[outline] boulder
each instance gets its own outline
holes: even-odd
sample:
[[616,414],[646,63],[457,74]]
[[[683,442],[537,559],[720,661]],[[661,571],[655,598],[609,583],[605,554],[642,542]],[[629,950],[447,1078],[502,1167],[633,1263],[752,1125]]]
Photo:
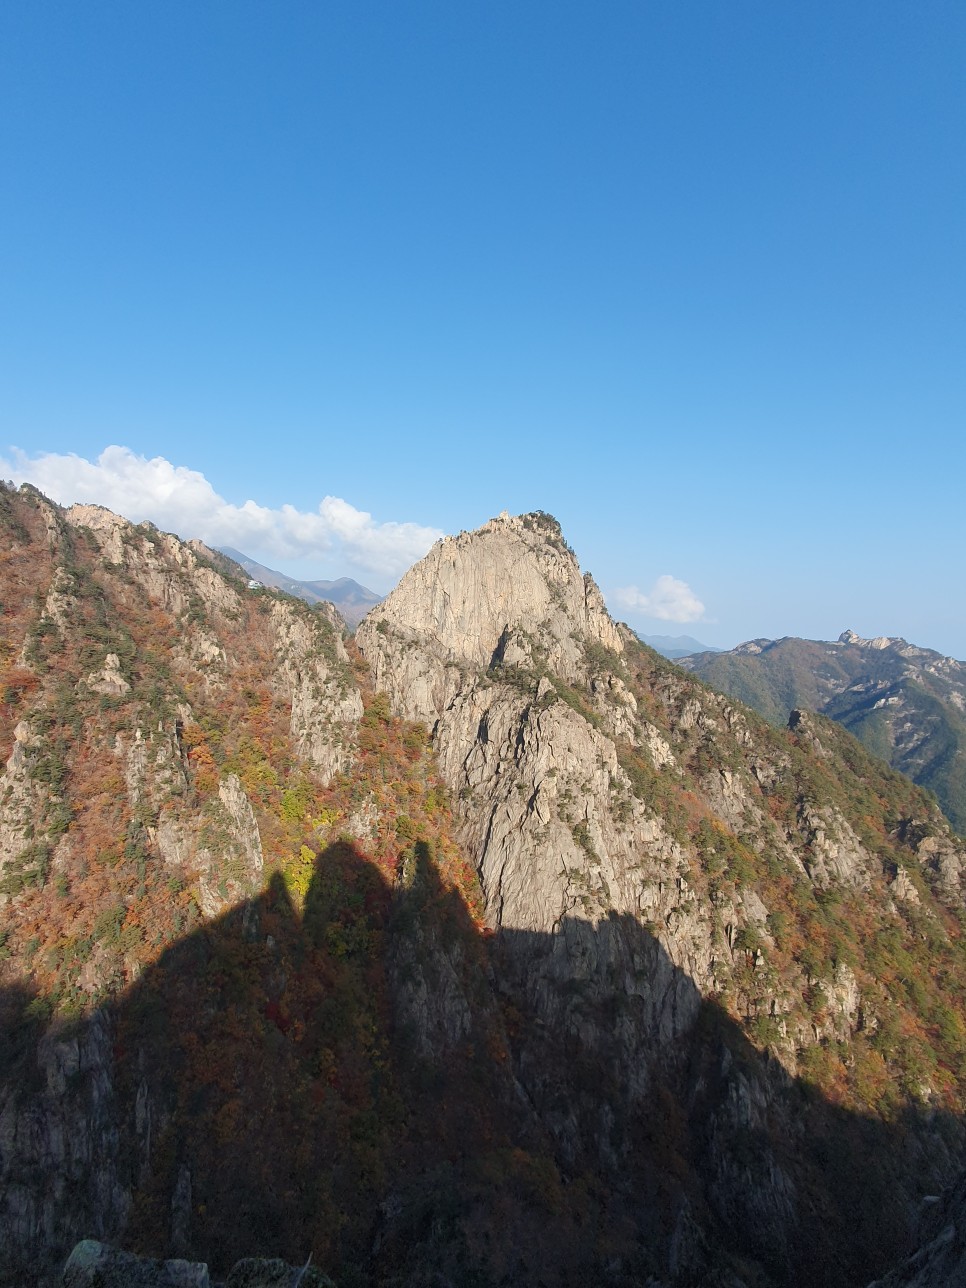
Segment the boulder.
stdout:
[[64,1288],[211,1288],[207,1264],[176,1259],[164,1261],[140,1257],[94,1240],[84,1240],[75,1246],[64,1268],[61,1281]]

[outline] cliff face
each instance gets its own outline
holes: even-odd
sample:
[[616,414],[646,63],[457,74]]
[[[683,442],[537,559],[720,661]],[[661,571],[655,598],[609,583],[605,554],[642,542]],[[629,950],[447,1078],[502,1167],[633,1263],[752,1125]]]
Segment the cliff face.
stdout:
[[354,662],[331,615],[234,581],[216,555],[87,506],[64,513],[29,490],[0,492],[8,555],[0,564],[5,612],[0,726],[8,754],[1,813],[0,1282],[48,1281],[78,1238],[100,1237],[153,1257],[188,1256],[220,1273],[247,1254],[316,1262],[347,1283],[608,1284],[850,1285],[868,1282],[911,1246],[920,1199],[952,1176],[961,1144],[966,1040],[963,849],[931,802],[829,721],[802,713],[782,732],[663,661],[614,624],[548,515],[505,517],[437,545],[360,627]]
[[[615,1171],[633,1166],[634,1121],[651,1114],[656,1088],[672,1086],[675,1102],[704,1120],[674,1144],[701,1175],[701,1205],[737,1231],[742,1251],[774,1265],[802,1240],[815,1199],[813,1174],[777,1142],[800,1140],[802,1125],[788,1079],[813,1077],[855,1108],[867,1103],[871,1081],[898,1079],[933,1104],[956,1065],[951,1051],[934,1064],[927,1029],[920,1029],[921,1072],[890,1066],[882,1033],[910,1003],[877,966],[878,939],[951,933],[958,957],[962,851],[938,811],[827,723],[796,712],[791,733],[775,734],[749,712],[669,667],[608,620],[594,588],[545,516],[500,517],[476,533],[442,542],[359,627],[359,646],[396,710],[430,724],[440,769],[455,802],[458,837],[479,874],[488,923],[495,930],[500,980],[527,1016],[514,1040],[515,1071],[569,1165],[586,1156]],[[774,1062],[751,1068],[697,1036],[712,998]],[[910,1222],[917,1188],[910,1172],[892,1194],[899,1223]],[[931,1149],[947,1163],[960,1138],[951,1126],[948,1143],[911,1146],[920,1166]],[[677,1196],[685,1215],[696,1199]],[[755,1163],[744,1157],[753,1138]]]
[[[565,682],[587,678],[583,641],[618,650],[622,643],[591,577],[583,577],[553,518],[537,513],[517,519],[503,514],[479,531],[440,541],[404,578],[391,597],[392,608],[371,611],[360,633],[360,644],[373,669],[376,687],[390,692],[406,718],[433,722],[459,688],[463,671],[485,671],[493,665],[533,664],[538,657]],[[372,638],[380,633],[386,642]]]
[[966,1281],[966,1175],[962,1175],[944,1195],[926,1196],[920,1215],[919,1245],[914,1253],[886,1276],[872,1284],[868,1288],[962,1288]]

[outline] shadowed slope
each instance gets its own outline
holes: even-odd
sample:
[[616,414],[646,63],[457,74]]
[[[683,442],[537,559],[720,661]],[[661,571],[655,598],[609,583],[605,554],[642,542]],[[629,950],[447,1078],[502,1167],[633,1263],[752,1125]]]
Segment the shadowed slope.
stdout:
[[[758,1053],[719,1007],[705,1000],[636,920],[614,916],[598,925],[572,918],[552,937],[514,930],[482,938],[458,895],[440,882],[429,848],[416,845],[408,872],[394,890],[351,845],[335,844],[320,855],[301,916],[279,881],[169,949],[118,1002],[84,1022],[58,1026],[37,1048],[32,1041],[29,991],[6,991],[2,1122],[47,1141],[46,1178],[6,1134],[4,1204],[22,1209],[21,1241],[5,1249],[5,1282],[58,1263],[82,1234],[108,1238],[145,1254],[206,1260],[220,1273],[242,1255],[279,1255],[301,1265],[309,1253],[342,1283],[423,1284],[436,1272],[462,1284],[640,1283],[650,1273],[680,1284],[707,1282],[715,1267],[739,1272],[746,1284],[858,1285],[893,1262],[908,1243],[910,1154],[921,1187],[933,1187],[952,1123],[875,1122],[836,1108]],[[684,1038],[655,1043],[630,1081],[621,1038],[625,1019],[666,1003],[670,994],[686,1020]],[[610,1011],[611,1042],[588,1041],[584,1008],[601,1004],[576,992],[566,962],[589,952]],[[75,1195],[70,1222],[51,1230],[43,1217],[46,1190],[67,1185]],[[543,961],[559,964],[557,987],[534,995],[519,965]]]

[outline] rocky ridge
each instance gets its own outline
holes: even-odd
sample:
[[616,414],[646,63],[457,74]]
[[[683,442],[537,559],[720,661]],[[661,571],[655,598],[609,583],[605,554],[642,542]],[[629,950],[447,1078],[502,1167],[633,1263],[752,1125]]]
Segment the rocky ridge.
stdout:
[[[73,840],[64,824],[85,811],[58,793],[72,748],[55,721],[68,715],[75,731],[90,712],[122,786],[131,819],[145,816],[144,833],[174,874],[200,864],[208,871],[203,902],[209,916],[260,885],[263,863],[257,823],[237,773],[228,772],[200,809],[190,789],[189,757],[204,740],[196,708],[214,704],[250,668],[253,643],[266,700],[284,705],[296,754],[325,779],[345,764],[363,703],[352,682],[337,615],[329,607],[310,615],[283,598],[258,603],[211,567],[203,551],[144,525],[137,527],[97,506],[75,506],[64,513],[37,496],[51,562],[42,606],[21,640],[12,668],[31,686],[45,675],[44,698],[13,729],[13,743],[0,784],[0,873],[8,899],[22,870],[44,849],[42,861],[55,871],[66,864]],[[137,647],[124,615],[133,615],[142,631],[158,630],[156,676],[123,674],[120,652],[127,668],[137,664]],[[225,882],[225,847],[237,860],[238,873],[227,878],[229,892],[218,895],[212,886]],[[257,621],[257,632],[240,649],[229,641]],[[85,675],[72,673],[77,659],[90,657],[94,668]],[[215,861],[205,841],[217,834],[220,852]],[[119,652],[91,637],[115,635]],[[108,582],[115,593],[111,604],[104,593]],[[62,677],[56,673],[62,659],[67,669]]]
[[795,638],[751,640],[728,652],[703,652],[681,659],[681,665],[717,689],[749,704],[773,724],[784,724],[791,709],[804,707],[827,715],[844,725],[874,753],[934,793],[957,831],[966,833],[966,664],[893,636],[866,639],[847,629],[834,642],[814,641]]
[[[123,1140],[115,1062],[115,1024],[101,1007],[140,977],[161,946],[260,890],[303,821],[279,818],[278,800],[330,779],[351,757],[362,705],[334,610],[309,611],[291,600],[251,591],[221,573],[211,552],[91,505],[62,510],[29,488],[0,492],[4,537],[0,568],[5,616],[0,651],[4,678],[0,725],[7,742],[0,792],[0,966],[5,966],[6,1063],[15,1070],[25,1057],[36,1082],[32,1098],[15,1082],[0,1099],[0,1226],[5,1246],[40,1263],[79,1236],[122,1229],[131,1209],[131,1182],[118,1162]],[[151,1135],[152,1108],[143,1088],[132,1111],[142,1143]],[[65,1037],[63,1018],[45,1032],[48,1017],[76,1017],[92,1007],[89,1023]],[[19,978],[41,990],[23,1013]]]

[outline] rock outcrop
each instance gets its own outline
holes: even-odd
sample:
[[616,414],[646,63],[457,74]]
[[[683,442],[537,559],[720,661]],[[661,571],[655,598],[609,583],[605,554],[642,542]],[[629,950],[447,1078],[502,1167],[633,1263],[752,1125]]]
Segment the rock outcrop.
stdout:
[[[135,1255],[94,1240],[83,1240],[75,1246],[64,1268],[61,1280],[62,1288],[211,1288],[212,1282],[207,1264],[177,1259],[159,1260]],[[231,1268],[223,1288],[335,1288],[333,1281],[307,1262],[303,1267],[292,1266],[278,1258],[245,1258]]]
[[[370,612],[356,636],[373,669],[376,687],[392,693],[406,718],[433,723],[461,685],[462,671],[484,671],[492,666],[544,666],[567,683],[585,679],[588,673],[583,644],[589,642],[620,653],[622,643],[591,577],[583,577],[554,520],[542,513],[516,518],[503,514],[476,533],[443,539],[403,579],[388,601]],[[481,558],[481,538],[486,555]]]
[[207,1265],[175,1259],[164,1261],[139,1257],[94,1240],[84,1240],[75,1246],[64,1268],[61,1281],[64,1288],[211,1288]]

